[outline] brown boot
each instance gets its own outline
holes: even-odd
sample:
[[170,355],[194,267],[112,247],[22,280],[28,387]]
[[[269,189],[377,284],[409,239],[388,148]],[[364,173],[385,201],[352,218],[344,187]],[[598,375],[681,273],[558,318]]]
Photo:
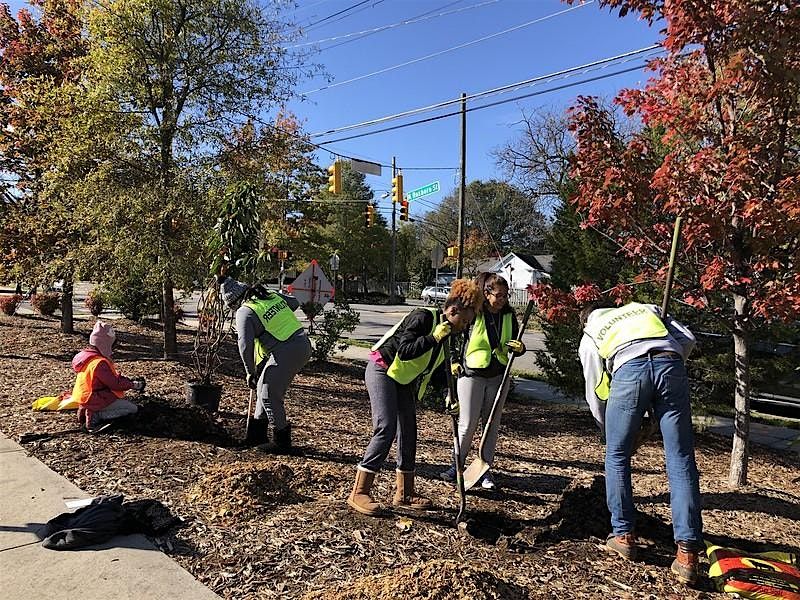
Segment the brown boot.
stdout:
[[416,510],[429,510],[433,508],[433,503],[427,498],[415,494],[414,483],[415,471],[398,471],[396,473],[396,491],[393,500],[393,506]]
[[381,516],[384,512],[383,507],[372,499],[370,495],[370,490],[373,484],[376,474],[358,466],[353,490],[347,500],[348,505],[358,512],[370,516]]
[[635,543],[635,537],[633,533],[626,533],[620,536],[616,536],[612,534],[607,538],[606,545],[607,548],[628,560],[635,561],[637,554],[637,547]]
[[676,557],[671,566],[671,570],[677,577],[680,582],[691,585],[696,583],[698,578],[699,553],[686,542],[678,542],[678,547]]

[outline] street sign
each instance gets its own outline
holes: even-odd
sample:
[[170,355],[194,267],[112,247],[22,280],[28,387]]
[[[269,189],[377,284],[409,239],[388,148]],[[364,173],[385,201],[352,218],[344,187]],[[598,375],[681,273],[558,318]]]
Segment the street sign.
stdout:
[[287,286],[288,293],[296,297],[301,304],[311,301],[324,305],[333,298],[333,287],[318,264],[316,260],[312,260],[307,269],[297,277],[291,285]]
[[382,171],[381,169],[381,165],[377,163],[366,161],[351,159],[351,169],[355,171],[360,173],[380,176]]
[[424,186],[411,191],[406,194],[406,198],[410,201],[431,194],[435,193],[440,191],[440,184],[438,180],[434,182]]
[[444,252],[441,246],[435,246],[431,253],[431,268],[437,269],[441,266],[444,256]]

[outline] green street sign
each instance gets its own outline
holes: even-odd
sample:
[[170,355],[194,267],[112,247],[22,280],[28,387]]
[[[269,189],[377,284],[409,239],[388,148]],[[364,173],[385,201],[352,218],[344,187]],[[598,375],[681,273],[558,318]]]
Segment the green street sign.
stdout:
[[435,193],[440,191],[440,184],[438,180],[434,182],[424,186],[411,191],[406,194],[406,199],[409,201],[431,194]]

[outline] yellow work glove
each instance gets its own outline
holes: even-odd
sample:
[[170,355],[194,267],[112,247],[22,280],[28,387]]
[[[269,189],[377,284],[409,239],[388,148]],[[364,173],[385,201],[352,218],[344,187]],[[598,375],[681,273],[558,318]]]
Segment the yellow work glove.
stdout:
[[445,408],[447,413],[453,415],[457,415],[459,412],[459,404],[457,398],[453,398],[449,392],[445,399]]
[[450,369],[451,373],[454,377],[458,377],[463,369],[459,363],[454,362],[450,364]]
[[437,325],[434,330],[432,334],[436,341],[441,342],[445,338],[451,333],[451,327],[449,323],[445,321]]
[[523,355],[526,351],[526,348],[523,342],[516,340],[511,340],[505,344],[516,356]]

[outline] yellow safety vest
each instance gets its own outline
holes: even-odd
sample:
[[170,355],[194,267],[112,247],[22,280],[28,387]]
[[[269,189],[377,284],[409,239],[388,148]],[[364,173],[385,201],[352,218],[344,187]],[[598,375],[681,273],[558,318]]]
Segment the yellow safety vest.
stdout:
[[[402,385],[408,384],[421,376],[418,393],[419,400],[423,397],[434,371],[444,360],[444,344],[440,344],[437,356],[432,361],[433,353],[433,348],[416,358],[407,360],[400,359],[397,353],[387,371],[388,376]],[[376,351],[390,338],[394,335],[408,316],[407,314],[385,334],[377,343],[372,346],[371,350]],[[431,335],[440,321],[441,314],[436,308],[425,308],[433,314],[433,324],[429,333]]]
[[490,365],[492,353],[496,356],[500,363],[504,365],[508,364],[508,351],[505,344],[512,339],[512,313],[508,312],[503,315],[498,343],[498,347],[493,350],[491,347],[484,314],[480,313],[476,318],[473,325],[466,351],[466,366],[472,369],[485,368]]
[[[243,304],[249,308],[256,314],[267,332],[279,341],[285,341],[298,330],[302,329],[302,325],[284,299],[279,294],[271,294],[267,299],[251,299]],[[269,352],[264,346],[260,339],[256,338],[254,342],[255,347],[254,351],[255,365],[257,366],[268,356]]]
[[[607,309],[599,309],[595,312],[599,314],[589,323],[585,326],[584,331],[594,342],[602,359],[607,360],[619,348],[635,341],[649,339],[664,338],[668,336],[668,332],[660,317],[651,311],[647,306],[637,303],[631,303],[622,307]],[[607,400],[610,392],[610,375],[605,370],[595,390],[597,397],[602,400]]]

